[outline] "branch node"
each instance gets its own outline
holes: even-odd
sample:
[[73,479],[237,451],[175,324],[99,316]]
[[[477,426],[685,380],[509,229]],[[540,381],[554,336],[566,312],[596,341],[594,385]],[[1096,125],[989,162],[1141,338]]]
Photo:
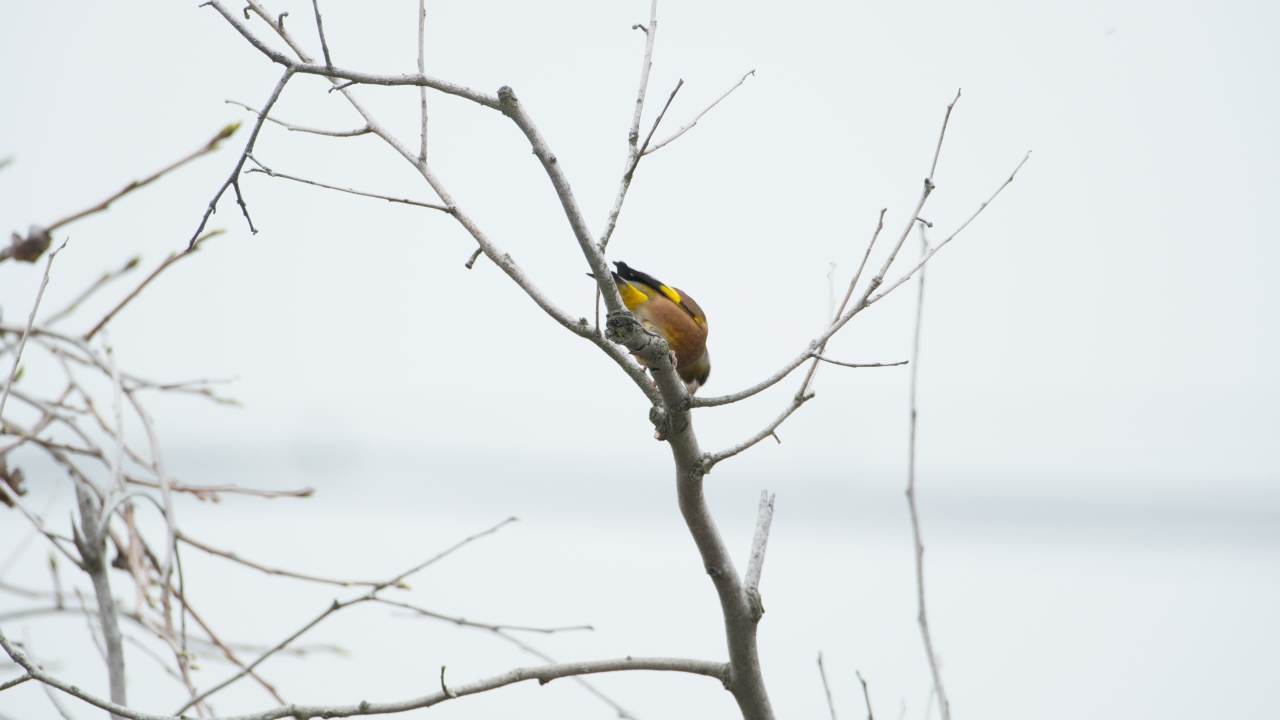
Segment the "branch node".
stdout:
[[649,415],[649,420],[653,425],[655,430],[654,435],[655,440],[662,441],[667,440],[671,425],[669,416],[664,409],[656,405],[650,408]]

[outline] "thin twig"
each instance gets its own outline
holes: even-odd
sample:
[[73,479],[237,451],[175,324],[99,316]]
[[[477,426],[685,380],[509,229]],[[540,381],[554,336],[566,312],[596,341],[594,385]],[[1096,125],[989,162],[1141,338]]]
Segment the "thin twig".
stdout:
[[[268,115],[266,121],[286,129],[290,131],[323,136],[340,138],[362,136],[373,132],[369,125],[351,130],[339,131],[316,128],[290,123]],[[228,99],[225,103],[238,106],[253,113],[258,114],[258,109],[244,103]]]
[[634,150],[637,146],[639,127],[646,95],[648,82],[651,74],[653,53],[656,41],[657,29],[657,0],[651,0],[649,24],[644,28],[646,37],[644,53],[641,65],[639,85],[633,110],[633,115],[628,134],[628,143]]
[[794,396],[785,410],[764,428],[746,440],[725,450],[704,455],[702,468],[705,473],[709,473],[719,462],[740,454],[766,438],[771,437],[778,439],[776,433],[778,427],[807,401],[813,398],[815,394],[811,392],[803,395]]
[[868,683],[859,671],[855,670],[855,674],[861,685],[867,710],[867,720],[874,720],[874,717],[871,700],[869,693]]
[[840,366],[852,368],[885,367],[894,367],[906,365],[910,362],[906,360],[884,363],[856,363],[836,360],[813,352],[812,357],[820,361]]
[[470,620],[464,617],[445,614],[430,610],[405,602],[378,597],[373,600],[380,604],[412,611],[421,616],[449,623],[461,627],[487,630],[493,632],[520,632],[540,634],[553,634],[580,631],[594,631],[594,627],[590,625],[556,626],[533,626],[487,623]]
[[217,149],[220,142],[228,138],[238,130],[240,123],[234,123],[223,127],[207,142],[198,149],[143,179],[131,181],[125,187],[93,206],[60,219],[47,226],[46,231],[50,232],[83,218],[107,210],[114,201],[155,181],[167,174],[200,157]]
[[66,245],[67,241],[65,239],[62,244],[47,257],[45,267],[37,293],[25,327],[21,335],[15,354],[12,366],[2,394],[0,394],[0,431],[4,430],[5,424],[3,412],[12,388],[17,376],[23,352],[31,334],[37,312],[49,281],[52,264],[56,256]]
[[83,342],[88,342],[122,310],[132,301],[157,277],[169,267],[198,250],[206,240],[221,235],[224,231],[220,229],[214,229],[198,237],[184,250],[171,253],[137,286],[119,302],[87,332],[82,337]]
[[11,689],[28,681],[34,679],[33,675],[27,673],[0,684],[0,692]]
[[680,128],[671,135],[645,150],[642,154],[649,155],[664,147],[690,130],[709,112],[745,82],[747,78],[755,75],[757,71],[753,68],[747,72],[733,85],[695,116],[691,121]]
[[654,121],[643,143],[631,153],[628,165],[621,179],[619,189],[605,229],[598,244],[600,252],[604,252],[616,226],[622,206],[641,159],[652,138],[679,90],[683,87],[684,82],[681,78],[674,87],[667,100]]
[[390,202],[411,205],[451,213],[452,209],[443,205],[404,198],[400,198],[342,187],[311,180],[275,171],[263,164],[251,155],[249,159],[258,167],[247,170],[245,174],[261,173],[271,177],[281,178],[318,187],[370,198],[384,200]]
[[172,574],[175,566],[177,549],[177,528],[171,488],[172,482],[163,459],[161,446],[154,423],[149,414],[131,391],[126,391],[125,395],[129,401],[142,425],[147,436],[152,460],[151,467],[159,482],[163,505],[161,509],[166,527],[165,559],[160,569],[162,608],[164,616],[166,636],[173,637],[170,590]]
[[223,550],[192,538],[186,532],[179,529],[177,533],[177,540],[212,555],[226,559],[265,574],[282,577],[286,577],[316,583],[341,587],[348,587],[365,586],[376,587],[380,585],[379,581],[343,580],[306,574],[268,566],[242,557],[234,552]]
[[817,664],[819,671],[831,720],[837,720],[837,716],[836,711],[823,661],[823,655],[820,651],[817,656]]
[[947,106],[942,126],[935,149],[928,176],[931,180],[935,175],[937,166],[940,156],[942,146],[950,115],[955,105],[961,97],[961,89],[958,88],[955,96],[951,102]]
[[69,315],[95,293],[113,281],[127,274],[136,268],[140,262],[140,257],[134,256],[118,269],[106,272],[100,276],[88,287],[62,309],[48,316],[41,321],[43,325],[52,325]]
[[[864,271],[870,255],[883,228],[885,214],[888,208],[882,208],[879,214],[876,227],[868,243],[858,266],[851,278],[841,302],[832,315],[831,323],[833,327],[845,313],[850,301]],[[818,361],[822,359],[822,355],[830,336],[816,344],[816,350],[811,354],[814,359],[811,363],[801,384],[801,392],[807,391],[811,386],[817,371]]]
[[1005,188],[1012,183],[1019,171],[1030,158],[1030,151],[1028,151],[1001,185],[954,231],[941,241],[932,246],[930,250],[908,271],[867,300],[866,305],[868,306],[880,300],[909,279],[923,268],[937,253],[957,236],[992,203]]
[[[914,552],[918,615],[917,619],[933,682],[933,689],[938,697],[942,720],[950,720],[950,710],[928,624],[923,561],[924,551],[915,492],[917,448],[918,406],[917,398],[919,363],[925,284],[925,274],[922,268],[917,279],[917,298],[912,348],[909,401],[909,447],[906,497],[910,514]],[[920,232],[922,257],[928,253],[929,245],[922,226]]]
[[[260,497],[269,499],[280,498],[308,498],[315,494],[314,488],[306,487],[296,489],[276,490],[270,490],[244,487],[232,484],[212,485],[188,485],[175,482],[171,487],[173,492],[185,493],[193,495],[202,500],[217,500],[219,494],[233,494]],[[125,479],[127,483],[138,486],[159,489],[160,484],[154,481],[129,475],[125,475]]]
[[322,17],[318,4],[318,0],[312,0],[313,9],[318,33],[326,66],[332,67],[333,64],[323,27]]
[[627,152],[624,169],[614,203],[607,218],[605,227],[597,241],[602,253],[607,246],[615,228],[634,170],[635,165],[641,154],[639,146],[639,130],[649,79],[651,74],[653,53],[656,40],[657,22],[657,0],[651,0],[649,26],[643,27],[646,37],[644,51],[641,64],[639,85],[634,104],[633,113],[627,136]]
[[[420,122],[420,138],[418,158],[418,167],[426,168],[428,143],[428,110],[425,86],[419,86]],[[418,9],[417,38],[417,70],[420,75],[425,75],[425,40],[426,0],[419,0]]]

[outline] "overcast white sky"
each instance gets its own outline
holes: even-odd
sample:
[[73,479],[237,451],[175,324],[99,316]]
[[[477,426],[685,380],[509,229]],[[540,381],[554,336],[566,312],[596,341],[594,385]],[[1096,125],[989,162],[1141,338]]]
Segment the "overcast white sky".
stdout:
[[[930,268],[921,382],[921,483],[936,497],[1039,498],[1044,507],[1120,508],[1104,521],[1119,526],[1150,512],[1185,519],[1211,504],[1212,523],[1187,522],[1197,541],[1252,522],[1274,560],[1280,414],[1280,297],[1269,277],[1280,262],[1270,206],[1280,189],[1280,108],[1274,78],[1280,5],[1262,2],[1004,2],[663,3],[646,126],[678,78],[686,81],[666,121],[674,129],[752,67],[758,73],[686,136],[642,162],[610,253],[689,291],[709,313],[714,371],[704,393],[722,394],[755,382],[803,348],[827,314],[829,264],[841,284],[857,261],[882,206],[896,230],[919,192],[946,102],[962,86],[926,217],[948,233],[1032,150],[1020,177]],[[580,477],[583,467],[625,468],[598,482],[669,482],[666,449],[651,440],[645,402],[600,354],[552,324],[487,262],[463,269],[474,244],[447,216],[253,176],[242,183],[260,234],[251,237],[229,196],[212,222],[229,232],[170,272],[110,328],[121,363],[158,377],[236,376],[240,411],[173,402],[162,413],[165,441],[185,474],[231,466],[228,456],[287,458],[292,481],[318,465],[360,471],[376,458],[465,480],[474,471],[501,497],[500,469],[467,465],[478,453],[497,454],[540,478]],[[251,117],[223,99],[261,104],[277,79],[277,71],[210,10],[192,3],[30,3],[7,6],[0,41],[7,111],[0,114],[0,155],[15,158],[0,174],[0,219],[8,229],[49,222],[196,147],[226,122]],[[429,2],[428,73],[486,90],[512,85],[549,139],[597,231],[614,196],[633,98],[647,2]],[[562,307],[589,317],[593,295],[581,256],[527,142],[503,116],[455,99],[432,100],[432,160],[457,199]],[[822,368],[815,398],[780,431],[783,440],[716,468],[713,483],[740,484],[745,499],[765,484],[781,494],[897,491],[905,451],[906,369]],[[71,228],[45,302],[57,307],[100,272],[139,251],[148,266],[184,244],[245,138],[242,131],[219,153]],[[277,170],[376,192],[433,200],[408,167],[376,140],[315,138],[267,126],[255,154]],[[414,2],[323,3],[335,63],[373,71],[406,72],[414,66]],[[912,291],[909,286],[861,317],[829,347],[832,357],[887,362],[908,356]],[[696,419],[707,449],[735,442],[781,411],[799,378],[739,407],[702,410]],[[352,129],[358,118],[319,78],[296,79],[274,114],[307,125]],[[416,92],[364,87],[358,92],[391,129],[413,138]],[[39,274],[7,262],[0,266],[0,304],[7,319],[25,317]],[[315,46],[309,2],[277,3],[295,33]],[[1272,562],[1256,582],[1280,588]]]

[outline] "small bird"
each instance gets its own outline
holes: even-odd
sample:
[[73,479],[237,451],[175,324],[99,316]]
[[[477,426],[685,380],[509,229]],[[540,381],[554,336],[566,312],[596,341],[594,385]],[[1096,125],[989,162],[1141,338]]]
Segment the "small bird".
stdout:
[[710,361],[706,346],[708,330],[706,318],[700,306],[684,292],[663,283],[652,276],[634,269],[620,261],[615,263],[617,270],[612,274],[624,303],[646,329],[662,336],[667,342],[676,357],[676,371],[691,395],[707,382],[710,372]]

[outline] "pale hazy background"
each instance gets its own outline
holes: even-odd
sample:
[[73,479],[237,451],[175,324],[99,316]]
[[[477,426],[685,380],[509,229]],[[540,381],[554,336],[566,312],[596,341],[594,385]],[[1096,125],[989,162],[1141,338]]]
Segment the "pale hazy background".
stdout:
[[[1034,157],[1002,197],[930,266],[921,385],[921,487],[934,629],[957,718],[1274,717],[1280,596],[1280,465],[1274,446],[1280,419],[1280,296],[1267,281],[1280,260],[1269,207],[1280,190],[1277,6],[1270,3],[663,3],[646,125],[677,79],[686,79],[667,121],[676,128],[752,67],[758,73],[681,140],[643,161],[610,252],[693,293],[711,316],[712,395],[759,380],[806,345],[828,312],[828,269],[846,279],[884,205],[896,229],[919,191],[946,102],[962,86],[927,216],[942,233],[962,221],[1030,148]],[[381,575],[512,513],[523,522],[419,580],[412,597],[439,610],[522,624],[594,622],[595,634],[542,639],[542,648],[565,659],[633,654],[722,655],[718,609],[675,508],[666,448],[652,441],[644,401],[603,356],[553,325],[486,261],[462,268],[474,245],[449,217],[252,175],[242,183],[260,234],[250,236],[229,195],[212,222],[229,233],[166,275],[110,327],[121,364],[163,378],[236,375],[240,411],[187,401],[158,404],[167,457],[184,480],[318,487],[314,500],[179,505],[191,533],[270,561],[334,575]],[[923,717],[929,681],[915,626],[904,482],[906,369],[826,369],[815,399],[781,429],[782,439],[721,465],[707,481],[713,507],[743,559],[760,488],[779,493],[760,634],[767,675],[780,717],[821,717],[825,710],[813,656],[824,649],[843,716],[861,714],[855,667],[869,679],[880,717]],[[170,1],[123,4],[13,2],[0,25],[0,71],[8,101],[0,119],[0,230],[50,222],[195,148],[226,122],[252,118],[223,99],[261,104],[279,75],[212,10]],[[513,85],[554,148],[597,232],[614,196],[634,94],[647,2],[429,2],[428,73],[487,90]],[[432,161],[456,198],[562,307],[590,316],[593,288],[549,185],[519,132],[501,115],[451,98],[432,100]],[[393,699],[434,690],[440,664],[461,680],[529,661],[494,641],[365,607],[318,630],[314,640],[344,643],[350,656],[273,660],[263,669],[297,702]],[[148,266],[185,243],[244,140],[243,131],[222,150],[72,229],[45,302],[58,307],[101,271],[140,251]],[[231,637],[272,643],[335,596],[328,589],[271,581],[191,556],[190,581]],[[405,163],[376,140],[315,138],[267,126],[255,154],[277,170],[368,190],[433,200]],[[413,69],[415,2],[323,3],[335,63],[389,74]],[[731,698],[703,680],[629,675],[600,682],[641,717],[733,717]],[[609,717],[610,711],[569,683],[522,687],[420,713],[444,717]],[[907,286],[832,342],[831,356],[885,362],[907,357],[913,294]],[[36,646],[85,687],[106,688],[81,619],[24,621]],[[798,379],[740,406],[697,413],[704,446],[714,450],[756,430],[787,403]],[[274,114],[304,124],[351,129],[359,119],[320,78],[295,79]],[[416,132],[416,91],[365,87],[357,92],[404,139]],[[39,272],[0,264],[0,304],[7,319],[26,318]],[[176,706],[177,688],[130,655],[136,705],[156,713]],[[0,712],[25,719],[54,716],[36,687],[0,695]],[[272,3],[316,50],[309,2]],[[32,454],[33,507],[70,500],[68,488],[47,489]],[[269,702],[247,684],[217,706],[226,712],[264,708]],[[18,515],[0,514],[0,548],[26,536]],[[34,553],[10,572],[41,583],[42,554]],[[207,686],[228,671],[212,662],[197,678]]]

